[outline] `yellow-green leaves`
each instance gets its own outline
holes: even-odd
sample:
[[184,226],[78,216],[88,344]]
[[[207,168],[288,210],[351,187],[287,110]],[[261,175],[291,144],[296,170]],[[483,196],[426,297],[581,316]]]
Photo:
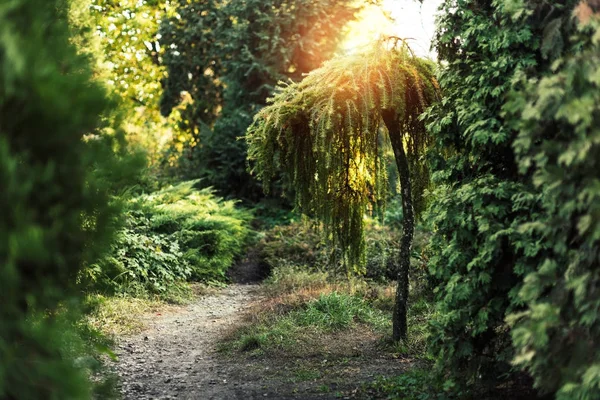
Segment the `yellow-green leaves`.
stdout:
[[[383,171],[379,140],[382,111],[391,110],[397,114],[409,160],[416,164],[428,141],[419,116],[425,107],[437,99],[438,93],[431,65],[426,61],[413,57],[406,48],[389,48],[387,43],[379,43],[366,53],[336,58],[309,74],[300,82],[283,86],[270,101],[270,105],[259,112],[246,137],[249,147],[249,159],[255,173],[268,185],[278,167],[284,170],[296,192],[296,202],[306,213],[315,214],[323,220],[331,236],[345,251],[349,263],[360,264],[363,257],[363,218],[369,203],[380,200],[386,189],[385,175]],[[426,175],[427,170],[417,169]]]

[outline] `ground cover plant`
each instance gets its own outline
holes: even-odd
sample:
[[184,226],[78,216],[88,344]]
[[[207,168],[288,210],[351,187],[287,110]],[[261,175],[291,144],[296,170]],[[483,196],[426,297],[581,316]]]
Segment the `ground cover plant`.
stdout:
[[227,201],[215,196],[210,189],[196,189],[196,180],[171,186],[159,191],[134,197],[129,201],[125,224],[112,246],[112,252],[87,271],[89,285],[116,293],[125,293],[142,295],[146,292],[173,296],[179,289],[185,291],[185,282],[192,281],[216,284],[226,283],[226,271],[245,250],[250,238],[251,231],[249,227],[250,213],[236,206],[235,201]]

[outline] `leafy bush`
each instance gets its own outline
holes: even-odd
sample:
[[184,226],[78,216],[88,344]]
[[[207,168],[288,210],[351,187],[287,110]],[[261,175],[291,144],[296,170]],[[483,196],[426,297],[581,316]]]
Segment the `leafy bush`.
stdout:
[[514,353],[510,338],[510,329],[505,320],[510,313],[518,311],[523,302],[517,298],[524,275],[534,268],[526,259],[537,253],[543,245],[520,232],[520,226],[536,214],[538,195],[528,176],[519,174],[512,148],[518,133],[514,126],[515,119],[503,112],[506,96],[512,87],[516,71],[522,70],[536,76],[549,72],[553,56],[562,49],[561,45],[570,33],[571,11],[575,1],[549,3],[534,1],[483,1],[473,0],[464,2],[444,1],[435,44],[441,59],[447,62],[440,72],[440,81],[445,93],[445,99],[430,111],[429,129],[437,142],[431,157],[437,186],[429,211],[433,232],[430,265],[433,280],[437,282],[436,297],[439,312],[432,322],[431,348],[438,360],[438,371],[448,382],[447,388],[455,384],[464,387],[484,382],[494,385],[511,372]]
[[183,258],[183,253],[180,249],[178,241],[169,240],[168,235],[155,233],[151,229],[151,222],[144,212],[137,210],[132,210],[125,213],[126,222],[124,228],[118,232],[117,238],[113,244],[111,253],[99,262],[88,269],[84,278],[92,285],[99,289],[111,292],[124,292],[141,295],[146,291],[157,293],[166,293],[177,281],[184,281],[190,278],[192,271],[190,265]]
[[[535,269],[525,276],[516,300],[526,305],[507,317],[512,327],[511,335],[517,352],[513,363],[532,374],[537,387],[561,400],[600,398],[600,139],[600,25],[597,14],[588,24],[584,22],[566,44],[570,51],[541,79],[534,75],[529,81],[523,76],[513,91],[504,111],[515,118],[519,133],[514,145],[521,172],[531,176],[538,193],[541,208],[519,230],[529,236],[534,244],[543,244],[529,247],[527,261]],[[579,13],[592,11],[586,3],[581,3]]]
[[93,167],[107,162],[112,153],[106,145],[109,139],[99,132],[102,122],[100,117],[109,107],[103,88],[93,81],[93,73],[87,58],[79,54],[72,41],[68,20],[69,2],[50,0],[16,0],[0,4],[0,180],[0,204],[2,211],[0,222],[0,399],[91,399],[92,391],[88,377],[91,360],[88,350],[75,323],[79,316],[79,298],[75,279],[85,263],[93,262],[111,238],[114,213],[109,206],[106,188],[90,172]]
[[213,195],[210,189],[194,189],[195,181],[190,181],[147,195],[138,196],[130,201],[124,228],[119,232],[118,239],[113,245],[111,254],[91,269],[86,279],[98,288],[134,293],[145,290],[165,294],[178,282],[192,279],[207,282],[222,282],[226,279],[225,272],[242,253],[250,236],[249,222],[251,217],[250,213],[236,207],[234,201],[225,201]]

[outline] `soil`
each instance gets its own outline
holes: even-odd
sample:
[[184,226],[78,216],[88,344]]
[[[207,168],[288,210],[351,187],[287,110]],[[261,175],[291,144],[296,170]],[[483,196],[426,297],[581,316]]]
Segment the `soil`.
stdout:
[[279,354],[275,356],[258,356],[248,353],[225,354],[218,351],[219,343],[238,326],[248,320],[248,313],[260,305],[262,298],[260,287],[250,276],[261,276],[252,268],[253,260],[245,259],[235,272],[238,282],[212,294],[202,296],[189,305],[169,309],[164,312],[141,316],[146,328],[142,333],[119,339],[117,353],[119,360],[116,368],[121,380],[121,393],[125,399],[301,399],[370,398],[368,392],[359,389],[363,382],[368,382],[379,376],[395,376],[414,364],[411,360],[396,359],[379,349],[380,339],[367,329],[356,329],[323,338],[323,343],[301,354]]

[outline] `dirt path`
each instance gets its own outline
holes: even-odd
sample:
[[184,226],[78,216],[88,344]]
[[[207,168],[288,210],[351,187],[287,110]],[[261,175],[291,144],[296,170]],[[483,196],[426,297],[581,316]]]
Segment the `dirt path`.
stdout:
[[147,329],[142,334],[122,339],[119,344],[118,351],[119,361],[117,369],[122,381],[122,392],[125,399],[247,399],[266,397],[252,383],[237,379],[240,366],[222,361],[216,352],[216,346],[221,334],[225,332],[240,320],[246,308],[259,298],[256,285],[242,285],[236,284],[221,290],[218,294],[205,296],[188,306],[177,309],[169,314],[148,316]]
[[164,312],[140,316],[147,328],[142,333],[120,339],[117,350],[119,361],[116,368],[121,380],[121,391],[125,400],[164,399],[231,400],[275,399],[279,400],[338,399],[357,399],[374,398],[367,393],[357,390],[363,382],[370,382],[378,376],[394,376],[413,366],[413,360],[396,358],[378,348],[380,339],[367,330],[359,328],[321,338],[323,343],[314,343],[311,348],[304,348],[270,357],[255,357],[251,354],[241,353],[225,355],[216,351],[220,341],[237,326],[247,322],[247,315],[260,306],[263,299],[257,279],[263,278],[258,264],[251,253],[231,271],[230,279],[237,283],[211,294],[202,296],[189,305],[171,308]]

